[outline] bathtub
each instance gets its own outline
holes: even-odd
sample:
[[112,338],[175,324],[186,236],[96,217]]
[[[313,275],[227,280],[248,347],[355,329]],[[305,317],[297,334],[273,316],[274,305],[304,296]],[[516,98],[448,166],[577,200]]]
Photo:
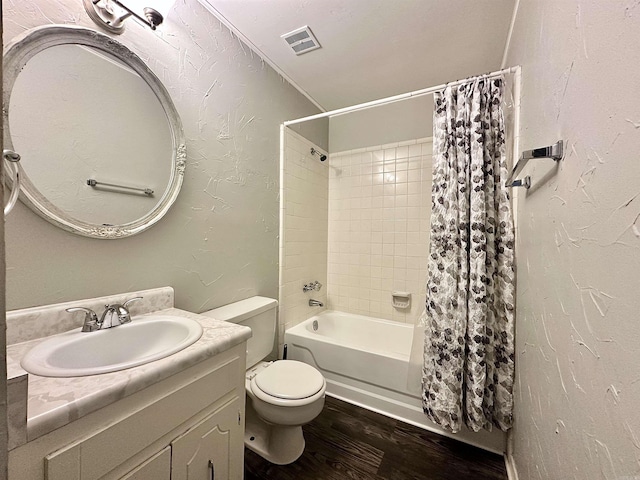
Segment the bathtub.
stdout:
[[288,352],[288,359],[298,360],[312,365],[322,372],[327,382],[326,393],[331,396],[439,434],[444,435],[502,455],[505,449],[505,434],[495,428],[493,432],[482,431],[477,433],[465,430],[455,434],[451,434],[428,420],[422,411],[418,384],[408,388],[409,360],[414,329],[412,325],[364,316],[334,311],[326,311],[286,330],[284,339]]

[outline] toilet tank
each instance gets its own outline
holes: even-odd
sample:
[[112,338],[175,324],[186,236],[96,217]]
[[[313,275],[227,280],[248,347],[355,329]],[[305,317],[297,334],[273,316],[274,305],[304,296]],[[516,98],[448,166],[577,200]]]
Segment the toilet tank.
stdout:
[[211,310],[201,313],[204,315],[215,319],[243,325],[251,328],[252,336],[247,343],[247,369],[266,358],[273,351],[276,333],[276,314],[277,300],[259,296],[255,296],[244,300],[236,302]]

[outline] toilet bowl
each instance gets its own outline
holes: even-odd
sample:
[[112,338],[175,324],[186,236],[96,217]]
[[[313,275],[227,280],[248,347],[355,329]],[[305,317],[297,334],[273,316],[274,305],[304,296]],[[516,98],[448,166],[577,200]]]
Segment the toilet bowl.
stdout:
[[258,370],[253,368],[246,385],[247,394],[253,403],[253,407],[263,420],[269,423],[286,426],[297,426],[305,424],[314,419],[322,410],[326,385],[325,379],[318,370],[311,366],[301,362],[289,360],[282,360],[265,364]]
[[320,414],[324,405],[326,383],[324,377],[315,368],[301,362],[286,360],[272,362],[263,362],[248,370],[246,378],[247,407],[245,435],[245,443],[247,447],[272,463],[282,465],[292,463],[302,455],[305,446],[302,425],[310,422]]
[[302,426],[311,421],[320,414],[324,405],[326,382],[322,374],[312,366],[294,360],[261,361],[270,354],[275,340],[277,300],[262,297],[253,297],[206,312],[202,314],[217,319],[250,326],[253,335],[247,344],[247,367],[245,385],[247,398],[245,421],[245,446],[272,463],[282,465],[292,463],[302,455],[305,445]]

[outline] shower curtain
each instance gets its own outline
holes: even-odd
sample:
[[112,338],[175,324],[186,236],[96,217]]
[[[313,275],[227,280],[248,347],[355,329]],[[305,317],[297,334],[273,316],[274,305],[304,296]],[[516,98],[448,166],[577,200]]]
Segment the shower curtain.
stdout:
[[422,372],[422,400],[424,412],[432,421],[453,432],[459,431],[463,421],[472,430],[489,429],[494,425],[506,431],[512,423],[514,364],[514,229],[508,190],[503,184],[508,175],[506,166],[504,118],[502,110],[503,79],[477,77],[466,83],[448,87],[434,95],[434,152],[431,229],[425,314],[424,362]]

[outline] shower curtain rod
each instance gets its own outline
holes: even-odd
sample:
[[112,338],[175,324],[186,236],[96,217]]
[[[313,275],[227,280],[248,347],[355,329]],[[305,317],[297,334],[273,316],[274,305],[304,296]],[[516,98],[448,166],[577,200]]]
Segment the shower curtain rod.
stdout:
[[[355,111],[362,110],[414,97],[430,94],[443,89],[449,86],[453,86],[458,85],[467,81],[475,77],[468,78],[459,80],[440,85],[380,99],[334,110],[310,116],[283,122],[284,125],[287,126],[327,117],[335,116],[348,113]],[[491,78],[500,76],[506,74],[520,72],[520,65],[503,69],[483,75],[477,75],[481,77]]]

